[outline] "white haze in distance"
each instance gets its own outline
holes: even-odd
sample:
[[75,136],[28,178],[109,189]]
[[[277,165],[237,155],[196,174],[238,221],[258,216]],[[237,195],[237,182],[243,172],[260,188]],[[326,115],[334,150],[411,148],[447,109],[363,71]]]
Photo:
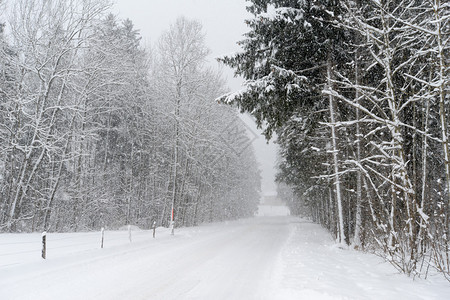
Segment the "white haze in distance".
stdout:
[[[184,16],[189,19],[194,19],[202,23],[206,36],[206,45],[211,49],[210,62],[213,66],[218,66],[214,58],[237,52],[241,48],[235,43],[243,39],[243,35],[248,29],[244,21],[252,16],[245,10],[246,0],[116,0],[112,10],[122,19],[129,18],[140,32],[145,46],[151,46],[156,42],[163,31],[167,30],[179,16]],[[252,143],[260,166],[262,179],[262,194],[276,194],[276,186],[274,182],[275,172],[275,166],[277,146],[271,142],[267,144],[263,136],[259,135],[257,139]],[[232,92],[240,89],[242,84],[242,78],[233,78],[233,71],[227,67],[222,66],[224,75]],[[250,116],[243,115],[242,118],[251,129],[260,134]]]

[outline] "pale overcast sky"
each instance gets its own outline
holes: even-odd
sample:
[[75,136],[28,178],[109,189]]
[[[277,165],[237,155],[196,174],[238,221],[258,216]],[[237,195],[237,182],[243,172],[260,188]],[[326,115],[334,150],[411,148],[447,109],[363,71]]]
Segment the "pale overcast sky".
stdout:
[[[144,45],[152,45],[157,41],[161,33],[169,28],[179,16],[184,16],[189,19],[200,21],[206,34],[206,44],[211,50],[210,63],[216,65],[215,58],[236,52],[240,49],[236,42],[242,40],[242,35],[249,30],[243,21],[251,16],[245,9],[246,0],[115,0],[113,10],[122,19],[129,18],[140,31]],[[253,144],[262,173],[262,194],[275,194],[276,187],[274,183],[276,152],[276,146],[271,142],[268,146],[263,136],[259,136]],[[225,66],[224,74],[232,91],[240,90],[242,79],[233,78],[233,72]],[[259,132],[249,116],[243,116],[243,120],[255,131]]]

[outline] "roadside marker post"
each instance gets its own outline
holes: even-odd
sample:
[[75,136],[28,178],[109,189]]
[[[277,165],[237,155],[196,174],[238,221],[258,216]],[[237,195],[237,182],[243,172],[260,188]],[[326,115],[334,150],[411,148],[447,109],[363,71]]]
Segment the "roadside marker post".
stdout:
[[45,230],[42,234],[42,250],[41,257],[44,259],[46,259],[46,234],[47,234]]
[[103,248],[104,242],[104,229],[102,226],[101,231],[101,248]]
[[128,225],[128,232],[130,244],[132,241],[131,226],[132,225]]

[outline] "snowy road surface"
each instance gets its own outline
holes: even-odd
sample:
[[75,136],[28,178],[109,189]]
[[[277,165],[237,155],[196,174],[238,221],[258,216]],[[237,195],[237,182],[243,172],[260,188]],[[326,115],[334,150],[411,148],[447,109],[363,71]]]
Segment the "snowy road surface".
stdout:
[[106,233],[104,249],[99,249],[99,233],[63,234],[48,234],[48,260],[39,259],[39,253],[22,249],[41,237],[36,234],[0,234],[0,299],[384,299],[450,299],[450,283],[437,276],[427,280],[412,280],[396,272],[392,267],[373,255],[335,248],[329,235],[318,225],[293,217],[259,217],[254,219],[175,230],[175,236],[170,236],[167,229],[160,229],[155,240],[149,231],[135,231],[130,244],[127,231]]

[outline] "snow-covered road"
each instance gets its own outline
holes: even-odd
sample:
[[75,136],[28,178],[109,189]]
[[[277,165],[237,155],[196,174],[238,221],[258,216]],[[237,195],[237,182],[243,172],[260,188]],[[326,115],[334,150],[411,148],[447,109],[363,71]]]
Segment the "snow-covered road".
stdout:
[[[148,231],[145,238],[141,232],[137,237],[133,237],[133,242],[108,248],[108,233],[105,240],[105,248],[80,251],[52,258],[51,249],[52,237],[48,236],[48,259],[10,266],[0,270],[0,298],[33,299],[192,299],[241,299],[246,296],[253,298],[264,298],[277,257],[290,232],[289,219],[280,217],[268,219],[263,218],[176,230],[175,236],[169,236],[167,228],[158,233],[155,240]],[[62,239],[55,237],[55,244]],[[57,245],[56,248],[63,249],[63,245]]]
[[[368,254],[335,248],[329,235],[319,226],[294,217],[260,217],[252,219],[176,230],[175,236],[170,236],[167,229],[160,229],[155,240],[148,231],[133,232],[133,242],[129,243],[127,231],[106,233],[105,249],[98,249],[98,233],[48,235],[49,245],[48,260],[38,259],[39,253],[27,258],[27,254],[12,256],[12,251],[20,252],[18,247],[29,243],[28,239],[38,239],[39,235],[0,235],[0,299],[381,299],[445,299],[450,293],[450,284],[439,278],[426,281],[421,280],[415,281],[396,273],[394,269],[379,258]],[[84,246],[74,247],[73,239],[84,240]]]

